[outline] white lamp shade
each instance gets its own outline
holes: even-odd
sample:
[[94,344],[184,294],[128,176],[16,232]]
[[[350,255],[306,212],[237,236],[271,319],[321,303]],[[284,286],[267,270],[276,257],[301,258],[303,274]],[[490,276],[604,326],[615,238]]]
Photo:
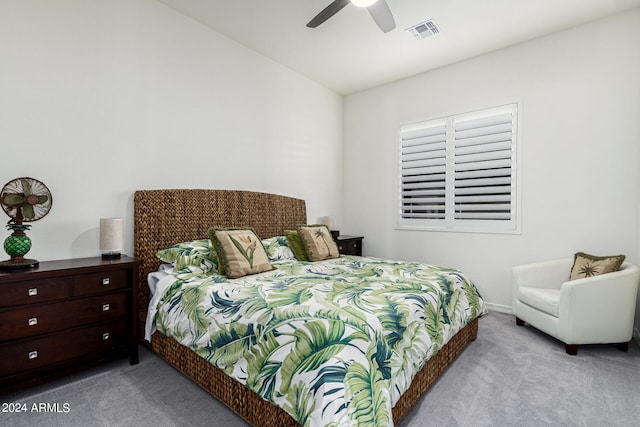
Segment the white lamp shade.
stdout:
[[327,226],[329,230],[335,230],[336,226],[335,220],[330,216],[322,216],[324,217],[320,217],[320,224],[326,225]]
[[100,251],[107,253],[120,253],[123,249],[123,222],[122,218],[100,218]]

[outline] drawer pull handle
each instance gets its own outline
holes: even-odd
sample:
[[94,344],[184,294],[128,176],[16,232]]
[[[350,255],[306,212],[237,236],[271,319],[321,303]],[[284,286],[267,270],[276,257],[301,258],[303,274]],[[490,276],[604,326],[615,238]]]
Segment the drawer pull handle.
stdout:
[[103,304],[102,309],[102,311],[109,311],[110,309],[110,305],[108,304]]
[[103,333],[102,337],[103,341],[109,340],[110,336],[109,332],[104,332],[106,333]]
[[110,284],[110,278],[103,278],[102,281],[102,285],[104,285],[105,286]]
[[28,353],[28,358],[31,359],[29,360],[34,359],[38,357],[38,352],[36,351],[32,351]]
[[38,319],[37,317],[33,317],[33,318],[28,319],[28,325],[30,326],[34,326],[38,324]]
[[38,289],[36,288],[32,288],[28,289],[28,296],[30,297],[39,295],[38,294]]

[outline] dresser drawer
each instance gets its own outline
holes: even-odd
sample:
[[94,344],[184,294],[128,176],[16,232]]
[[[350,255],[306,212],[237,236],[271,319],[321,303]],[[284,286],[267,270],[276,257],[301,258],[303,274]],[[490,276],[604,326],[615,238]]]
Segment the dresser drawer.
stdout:
[[16,308],[0,310],[0,342],[13,339],[36,335],[58,330],[75,327],[106,320],[125,315],[127,311],[127,292],[111,294],[35,306],[24,306]]
[[31,280],[14,281],[10,285],[6,284],[0,284],[0,307],[6,307],[18,305],[37,303],[67,298],[72,295],[73,281],[73,277],[54,277]]
[[119,270],[113,270],[95,273],[80,274],[73,277],[73,295],[76,296],[90,295],[107,291],[125,288],[128,284],[127,279],[127,272],[121,269]]
[[21,340],[8,343],[0,344],[0,352],[3,360],[0,364],[0,376],[9,374],[13,374],[78,357],[83,355],[105,350],[123,344],[126,340],[126,320],[119,321],[82,328],[78,328],[43,336],[28,340]]

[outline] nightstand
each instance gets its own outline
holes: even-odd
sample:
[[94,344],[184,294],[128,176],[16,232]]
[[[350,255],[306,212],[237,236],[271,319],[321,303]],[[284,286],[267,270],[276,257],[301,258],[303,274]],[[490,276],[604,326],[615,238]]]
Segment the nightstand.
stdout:
[[349,255],[362,256],[362,245],[363,237],[357,236],[340,235],[335,239],[338,247],[339,253],[343,255]]
[[36,269],[13,272],[0,272],[0,354],[2,358],[0,365],[0,391],[14,390],[62,376],[73,371],[124,355],[129,355],[131,364],[139,363],[136,336],[137,319],[134,314],[136,310],[138,263],[128,256],[113,260],[107,260],[97,257],[66,260],[41,262]]

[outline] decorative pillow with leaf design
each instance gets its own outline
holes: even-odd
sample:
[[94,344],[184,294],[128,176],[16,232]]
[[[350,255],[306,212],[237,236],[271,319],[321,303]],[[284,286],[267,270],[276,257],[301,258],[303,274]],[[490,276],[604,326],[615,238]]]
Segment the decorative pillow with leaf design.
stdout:
[[284,232],[289,246],[294,254],[295,257],[300,261],[309,261],[309,258],[307,254],[305,249],[304,244],[297,230],[285,230]]
[[338,248],[327,226],[318,224],[319,225],[298,225],[297,230],[302,240],[307,255],[310,261],[317,261],[339,257],[339,253]]
[[261,240],[266,251],[268,256],[271,261],[285,260],[296,259],[295,255],[289,246],[287,240],[286,236],[277,236],[275,237]]
[[252,228],[214,228],[208,230],[209,236],[218,255],[220,269],[220,273],[230,278],[237,278],[252,274],[273,270],[274,268],[270,263],[268,256],[260,240],[255,232]]
[[612,272],[618,271],[625,259],[625,255],[605,256],[594,256],[581,252],[577,252],[574,256],[574,261],[569,279],[572,280],[595,276]]
[[198,239],[193,241],[182,242],[163,249],[157,252],[156,255],[161,261],[172,264],[176,270],[180,270],[184,268],[191,267],[199,268],[203,272],[218,272],[218,258],[214,249],[209,239]]

